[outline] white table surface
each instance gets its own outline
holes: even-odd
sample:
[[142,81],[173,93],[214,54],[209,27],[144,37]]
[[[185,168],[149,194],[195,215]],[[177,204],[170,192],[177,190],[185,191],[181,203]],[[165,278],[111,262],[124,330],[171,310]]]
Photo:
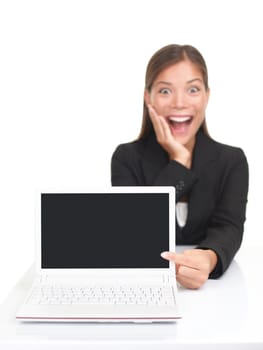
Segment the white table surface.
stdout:
[[187,290],[179,287],[179,300],[183,317],[175,323],[163,324],[123,324],[39,323],[22,323],[15,320],[15,313],[18,306],[22,301],[34,277],[34,269],[30,268],[10,293],[6,300],[0,305],[0,349],[28,349],[51,349],[123,349],[152,349],[196,349],[230,349],[263,349],[263,323],[262,319],[263,305],[262,301],[263,291],[263,285],[261,281],[262,253],[260,248],[247,248],[243,247],[223,277],[217,280],[210,280],[199,290]]

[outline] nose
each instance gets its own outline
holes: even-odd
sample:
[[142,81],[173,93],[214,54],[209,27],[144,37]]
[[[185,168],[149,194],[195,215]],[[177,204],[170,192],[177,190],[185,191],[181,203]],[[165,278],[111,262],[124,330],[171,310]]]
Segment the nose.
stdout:
[[185,108],[186,104],[186,97],[184,92],[182,91],[177,91],[173,93],[172,98],[172,102],[171,100],[172,107],[177,109],[181,109]]

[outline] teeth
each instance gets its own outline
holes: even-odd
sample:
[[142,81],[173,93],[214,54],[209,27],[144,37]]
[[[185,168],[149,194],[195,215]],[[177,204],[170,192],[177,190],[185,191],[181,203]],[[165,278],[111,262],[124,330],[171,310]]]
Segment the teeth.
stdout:
[[187,121],[191,120],[191,117],[189,116],[185,116],[187,117],[169,117],[169,120],[172,121],[179,123],[187,122]]

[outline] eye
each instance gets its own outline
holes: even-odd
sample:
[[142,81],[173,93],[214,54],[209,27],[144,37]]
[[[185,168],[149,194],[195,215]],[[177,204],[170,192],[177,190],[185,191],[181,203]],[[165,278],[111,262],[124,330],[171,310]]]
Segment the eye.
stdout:
[[193,86],[189,88],[188,91],[188,92],[192,94],[196,93],[200,91],[200,88],[196,87],[197,86]]
[[171,90],[167,88],[163,88],[159,90],[159,93],[164,94],[170,94]]

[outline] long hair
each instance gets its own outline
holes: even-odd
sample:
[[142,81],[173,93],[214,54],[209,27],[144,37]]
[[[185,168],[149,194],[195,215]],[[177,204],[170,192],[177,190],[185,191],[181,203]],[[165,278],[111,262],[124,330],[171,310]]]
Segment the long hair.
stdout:
[[[200,52],[194,47],[189,45],[181,45],[173,44],[164,47],[157,51],[151,58],[149,62],[146,70],[145,83],[145,90],[151,91],[152,86],[156,78],[161,71],[166,68],[181,61],[188,60],[195,64],[201,71],[206,91],[209,90],[208,79],[208,73],[206,64],[204,59]],[[154,132],[152,122],[151,122],[147,106],[144,101],[143,110],[143,116],[141,128],[138,139],[143,139],[147,137]],[[206,135],[210,136],[207,128],[206,119],[205,119],[200,127]]]

